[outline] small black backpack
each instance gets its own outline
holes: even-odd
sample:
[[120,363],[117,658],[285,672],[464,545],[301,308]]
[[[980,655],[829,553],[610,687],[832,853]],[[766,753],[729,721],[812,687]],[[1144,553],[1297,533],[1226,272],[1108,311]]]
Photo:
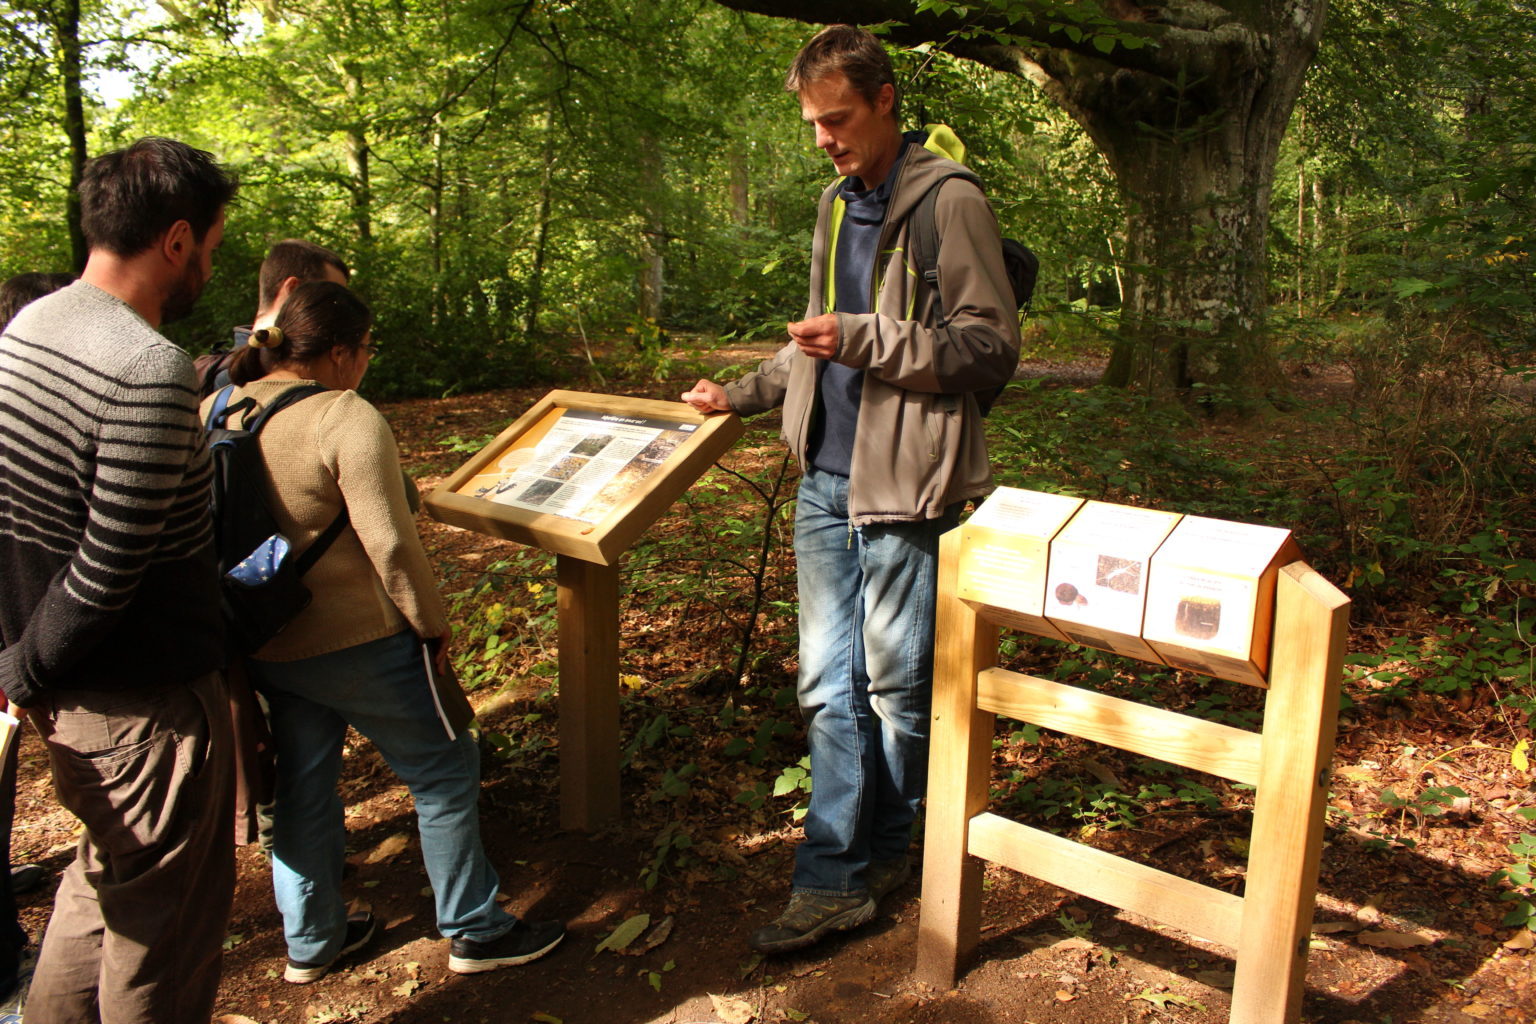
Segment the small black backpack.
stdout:
[[237,655],[250,655],[268,642],[309,605],[312,595],[301,579],[349,523],[346,507],[306,551],[299,555],[279,529],[266,501],[265,487],[266,472],[256,437],[271,417],[292,404],[329,390],[319,384],[287,389],[243,428],[228,425],[256,406],[249,398],[229,406],[233,385],[221,390],[205,421],[213,470],[212,503],[216,551],[221,577],[221,603],[231,645]]
[[[935,215],[935,206],[939,189],[950,177],[964,177],[958,174],[950,174],[929,187],[910,215],[912,224],[909,233],[916,265],[919,273],[932,291],[935,322],[942,324],[947,320],[938,284],[938,262],[939,238]],[[1017,311],[1022,315],[1028,312],[1038,276],[1039,260],[1033,251],[1018,241],[1010,238],[1002,238],[1001,244],[1004,267],[1014,296]],[[993,390],[975,393],[983,415],[987,414],[1006,385]]]

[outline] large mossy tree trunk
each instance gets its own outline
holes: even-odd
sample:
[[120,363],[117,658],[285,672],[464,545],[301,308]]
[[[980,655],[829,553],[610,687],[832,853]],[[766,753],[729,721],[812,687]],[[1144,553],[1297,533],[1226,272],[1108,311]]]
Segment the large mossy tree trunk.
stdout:
[[916,10],[910,0],[719,0],[724,6],[807,21],[894,22],[888,37],[905,45],[939,41],[955,54],[1031,80],[1080,123],[1101,150],[1114,174],[1127,208],[1122,334],[1104,380],[1169,397],[1197,383],[1222,386],[1233,400],[1246,401],[1267,391],[1278,375],[1264,329],[1268,303],[1267,252],[1271,189],[1278,148],[1321,32],[1327,0],[1291,0],[1213,3],[1199,0],[1065,4],[1016,0],[990,8],[970,7],[968,20]]

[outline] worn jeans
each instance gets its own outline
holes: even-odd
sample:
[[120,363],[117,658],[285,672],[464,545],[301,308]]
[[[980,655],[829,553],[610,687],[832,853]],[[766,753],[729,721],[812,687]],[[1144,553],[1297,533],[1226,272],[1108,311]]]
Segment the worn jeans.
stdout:
[[466,732],[450,742],[435,711],[417,637],[409,631],[299,661],[250,661],[252,680],[268,701],[277,762],[272,861],[274,890],[291,959],[306,963],[328,963],[343,948],[347,908],[341,890],[345,851],[344,809],[337,791],[348,724],[370,740],[413,795],[423,859],[434,894],[438,927],[443,936],[488,941],[508,932],[517,920],[496,904],[499,880],[483,850],[479,826],[479,750]]
[[953,506],[943,518],[924,522],[850,527],[847,508],[848,478],[811,469],[803,476],[798,495],[795,541],[800,597],[800,658],[798,700],[806,725],[813,785],[802,845],[797,849],[793,888],[798,892],[843,896],[864,892],[869,864],[903,856],[926,784],[939,536],[957,523],[960,505]]
[[213,1008],[234,884],[232,760],[228,705],[221,675],[212,674],[192,683],[129,691],[59,691],[29,710],[47,744],[58,800],[85,824],[75,859],[63,874],[26,1003],[27,1024],[157,1024],[208,1020]]

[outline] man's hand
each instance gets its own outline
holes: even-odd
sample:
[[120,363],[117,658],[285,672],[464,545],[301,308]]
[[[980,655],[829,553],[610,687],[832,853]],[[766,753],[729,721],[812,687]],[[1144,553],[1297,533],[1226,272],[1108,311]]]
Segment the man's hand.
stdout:
[[708,380],[701,379],[694,385],[693,389],[681,395],[681,400],[701,412],[730,412],[731,408],[726,398],[724,388],[720,385]]
[[827,313],[803,321],[787,324],[787,330],[791,337],[805,355],[820,359],[830,359],[837,353],[839,338],[837,314]]

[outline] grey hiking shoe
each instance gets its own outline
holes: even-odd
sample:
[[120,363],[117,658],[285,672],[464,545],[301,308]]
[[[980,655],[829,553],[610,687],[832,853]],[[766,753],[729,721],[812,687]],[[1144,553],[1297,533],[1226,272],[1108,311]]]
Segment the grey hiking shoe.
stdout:
[[867,922],[874,916],[876,901],[870,894],[863,894],[841,897],[797,892],[792,894],[785,910],[773,923],[754,932],[748,942],[752,948],[763,953],[776,953],[792,951],[812,945],[829,932],[852,929]]
[[909,857],[905,854],[893,860],[881,861],[871,864],[866,873],[866,883],[871,897],[877,904],[885,897],[906,883],[911,875],[911,863]]

